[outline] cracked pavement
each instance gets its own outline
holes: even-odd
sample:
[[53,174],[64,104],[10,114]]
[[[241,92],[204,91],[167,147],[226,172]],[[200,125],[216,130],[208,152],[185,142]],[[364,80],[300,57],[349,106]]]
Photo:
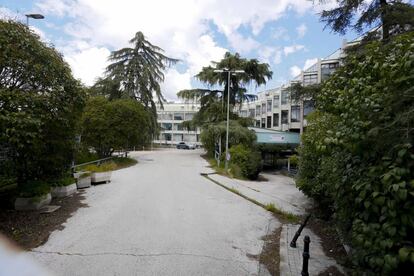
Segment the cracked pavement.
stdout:
[[86,190],[85,201],[90,207],[79,209],[64,225],[64,230],[54,232],[45,244],[28,253],[57,275],[268,275],[267,270],[260,265],[256,258],[248,257],[260,254],[263,244],[261,238],[281,224],[270,213],[242,198],[229,192],[205,179],[199,173],[208,171],[207,164],[200,156],[202,150],[184,150],[169,149],[150,152],[132,153],[139,161],[139,165],[113,172],[111,183],[95,186]]

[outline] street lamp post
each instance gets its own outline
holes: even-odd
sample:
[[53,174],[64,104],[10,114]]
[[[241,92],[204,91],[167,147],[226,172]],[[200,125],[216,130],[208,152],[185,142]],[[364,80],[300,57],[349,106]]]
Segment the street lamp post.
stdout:
[[228,80],[227,85],[228,85],[227,90],[228,90],[227,107],[227,114],[226,133],[226,142],[225,155],[226,153],[225,162],[225,168],[226,172],[228,169],[228,165],[229,155],[228,151],[229,131],[229,115],[230,95],[230,78],[231,74],[245,73],[244,72],[244,70],[238,70],[222,69],[218,69],[213,71],[217,73],[222,73],[226,72],[228,76]]
[[26,25],[29,26],[29,18],[38,19],[44,19],[44,16],[41,14],[27,14],[25,15],[27,20],[26,21]]

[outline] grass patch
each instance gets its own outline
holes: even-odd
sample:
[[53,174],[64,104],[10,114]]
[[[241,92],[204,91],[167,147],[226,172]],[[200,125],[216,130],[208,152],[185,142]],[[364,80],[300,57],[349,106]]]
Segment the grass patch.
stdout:
[[230,188],[211,178],[207,175],[201,175],[214,183],[231,192],[261,207],[277,216],[281,221],[286,221],[290,223],[298,223],[300,219],[299,216],[293,214],[282,210],[277,208],[273,203],[263,204],[254,199],[247,196],[241,193],[241,192],[234,188],[235,187]]
[[117,168],[116,168],[117,170],[120,169],[129,167],[134,165],[138,163],[139,162],[135,159],[127,157],[117,157],[111,160],[116,164]]
[[231,178],[233,178],[241,180],[248,180],[247,178],[243,177],[241,171],[239,167],[233,164],[229,164],[229,168],[226,172],[225,167],[225,163],[224,161],[220,162],[220,166],[217,165],[217,161],[213,158],[209,158],[205,155],[200,156],[205,159],[209,164],[212,169],[216,171],[216,173]]
[[126,157],[115,157],[110,160],[99,165],[95,164],[85,165],[77,168],[76,170],[79,171],[102,172],[111,171],[122,169],[135,165],[139,162],[135,159]]
[[67,186],[75,183],[77,181],[72,177],[64,177],[64,178],[54,181],[50,181],[50,186],[53,187],[58,187]]

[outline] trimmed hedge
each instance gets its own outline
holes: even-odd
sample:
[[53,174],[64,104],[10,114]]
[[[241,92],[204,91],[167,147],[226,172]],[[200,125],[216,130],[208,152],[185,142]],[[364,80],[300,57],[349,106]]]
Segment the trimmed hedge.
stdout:
[[231,156],[230,163],[231,166],[237,166],[236,171],[238,167],[243,177],[253,180],[257,179],[262,167],[261,161],[261,157],[260,153],[247,147],[243,145],[237,145],[230,148],[229,151]]

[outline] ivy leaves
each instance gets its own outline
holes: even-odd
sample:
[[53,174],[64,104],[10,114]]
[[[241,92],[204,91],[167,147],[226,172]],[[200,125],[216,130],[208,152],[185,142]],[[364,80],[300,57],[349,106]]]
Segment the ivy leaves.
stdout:
[[333,209],[336,219],[346,235],[350,238],[353,249],[353,258],[356,270],[376,274],[398,273],[409,267],[414,267],[413,239],[414,225],[414,91],[414,33],[398,36],[392,41],[385,45],[380,42],[373,42],[365,46],[363,53],[355,53],[345,58],[344,65],[329,79],[323,84],[321,92],[316,95],[317,111],[309,119],[309,126],[303,137],[303,145],[301,149],[299,186],[304,192]]

